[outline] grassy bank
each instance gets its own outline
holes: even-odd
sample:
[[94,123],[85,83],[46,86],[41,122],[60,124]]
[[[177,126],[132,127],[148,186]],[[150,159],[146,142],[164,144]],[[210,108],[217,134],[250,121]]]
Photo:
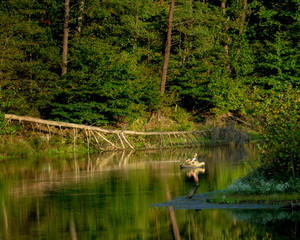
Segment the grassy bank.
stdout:
[[[105,149],[105,145],[109,141],[115,143],[116,136],[107,134],[106,137],[107,141],[100,142],[93,136],[89,136],[90,146],[87,145],[87,137],[84,132],[75,132],[71,129],[62,129],[45,127],[45,129],[36,129],[28,123],[21,124],[16,121],[8,123],[4,118],[0,134],[0,158],[23,156],[28,156],[42,154],[52,154],[78,152],[90,152],[99,151],[99,145]],[[173,116],[171,113],[166,116],[154,116],[149,119],[139,119],[130,125],[101,126],[106,129],[129,130],[144,132],[158,132],[181,131],[196,131],[210,129],[216,129],[209,134],[199,135],[197,141],[203,145],[215,146],[229,143],[233,141],[237,144],[242,144],[248,140],[247,130],[244,130],[239,124],[233,124],[228,116],[218,119],[211,119],[201,123],[195,121],[195,119],[191,119],[189,114],[184,112]],[[156,136],[147,136],[143,137],[139,136],[131,136],[127,138],[137,148],[157,148],[161,140],[157,141]],[[187,141],[193,141],[193,147],[195,139],[180,137],[174,135],[163,140],[164,146],[175,147],[183,147],[187,146]]]
[[277,203],[296,202],[300,202],[300,178],[286,177],[279,176],[275,175],[270,166],[263,165],[251,172],[243,178],[235,180],[232,184],[218,194],[213,198],[209,200],[210,202],[234,204],[239,203],[266,203],[270,204]]
[[92,152],[96,150],[92,148],[88,149],[86,144],[83,142],[77,142],[75,146],[71,139],[66,138],[62,140],[60,136],[53,136],[50,138],[37,134],[29,134],[31,135],[25,133],[17,135],[13,134],[6,135],[2,135],[0,141],[0,159],[3,159],[19,157],[24,157],[40,155],[51,155],[78,152],[82,153],[90,151]]

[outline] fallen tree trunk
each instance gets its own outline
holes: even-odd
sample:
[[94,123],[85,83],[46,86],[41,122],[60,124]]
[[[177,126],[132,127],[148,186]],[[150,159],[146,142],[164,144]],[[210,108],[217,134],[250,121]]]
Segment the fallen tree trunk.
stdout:
[[111,130],[93,126],[71,123],[61,122],[49,120],[45,120],[37,118],[29,117],[25,116],[21,116],[10,114],[5,114],[6,119],[22,121],[26,122],[30,122],[48,125],[60,127],[72,128],[79,129],[83,129],[88,130],[97,131],[105,133],[124,134],[145,135],[162,135],[177,134],[181,134],[185,133],[186,134],[191,133],[189,134],[196,133],[207,132],[211,132],[212,130],[191,131],[187,131],[183,132],[183,131],[162,132],[141,132],[125,130]]
[[53,135],[61,135],[63,144],[63,137],[65,136],[69,137],[73,135],[74,150],[79,139],[83,139],[89,146],[91,144],[100,150],[141,149],[156,149],[176,147],[195,147],[199,146],[228,144],[232,141],[239,144],[244,144],[247,139],[247,134],[232,128],[218,128],[195,131],[183,131],[161,132],[143,132],[124,130],[115,130],[105,129],[100,127],[70,123],[42,119],[25,116],[21,116],[10,114],[5,114],[5,118],[9,120],[7,122],[16,121],[22,122],[23,126],[30,131],[38,130],[39,134],[47,134],[47,139],[50,140]]

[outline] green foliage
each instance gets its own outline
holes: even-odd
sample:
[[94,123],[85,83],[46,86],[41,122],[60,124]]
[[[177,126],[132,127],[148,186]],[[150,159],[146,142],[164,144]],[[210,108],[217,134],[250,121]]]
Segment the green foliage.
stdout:
[[267,180],[261,176],[255,175],[257,176],[252,176],[252,178],[240,179],[234,181],[231,185],[227,187],[224,191],[225,194],[237,194],[252,195],[257,194],[261,195],[264,194],[268,195],[272,194],[295,193],[300,193],[300,179],[292,179],[292,178],[285,182],[272,179],[271,180]]
[[277,91],[281,91],[282,87],[284,89],[286,84],[292,83],[295,88],[299,87],[299,59],[298,55],[299,51],[299,37],[297,33],[299,30],[299,1],[288,0],[286,1],[263,1],[259,4],[253,5],[254,14],[251,15],[249,30],[254,34],[248,38],[253,41],[253,50],[256,57],[255,61],[256,63],[255,71],[257,76],[253,81],[267,91],[273,90]]
[[0,134],[3,134],[3,130],[6,124],[6,119],[5,121],[4,115],[1,111],[0,114]]
[[224,64],[221,59],[222,59],[223,52],[217,42],[221,29],[212,27],[218,25],[223,20],[219,17],[217,8],[201,2],[191,1],[177,1],[176,9],[174,19],[174,27],[172,37],[174,43],[172,46],[172,56],[170,60],[169,75],[167,90],[171,92],[176,91],[179,97],[178,104],[188,110],[197,114],[200,112],[208,111],[212,105],[210,100],[211,95],[208,90],[208,86],[210,79],[209,72],[215,67],[219,70],[224,68]]
[[158,82],[150,76],[147,76],[135,67],[136,61],[126,52],[119,52],[118,48],[114,47],[103,41],[94,41],[87,38],[76,43],[76,48],[72,53],[74,59],[70,67],[70,71],[66,78],[59,83],[60,88],[55,94],[52,103],[45,109],[41,110],[45,117],[57,120],[96,125],[112,124],[118,122],[132,122],[144,112],[153,110],[158,102]]
[[[198,121],[203,120],[203,116],[231,112],[248,117],[257,115],[261,99],[271,97],[271,93],[285,90],[287,84],[292,84],[293,88],[299,88],[300,73],[299,69],[299,1],[290,0],[278,1],[253,0],[247,4],[246,17],[242,27],[241,17],[244,10],[243,1],[226,1],[225,12],[220,6],[220,1],[176,0],[173,23],[172,44],[165,95],[164,99],[160,99],[159,90],[168,21],[169,1],[143,0],[122,1],[116,0],[97,1],[99,0],[84,1],[84,11],[80,10],[81,0],[71,1],[69,25],[70,30],[68,56],[68,74],[61,78],[61,54],[64,14],[64,6],[60,0],[14,0],[9,0],[0,5],[0,112],[28,115],[74,122],[99,125],[121,123],[131,123],[140,118],[143,119],[165,106],[173,109],[177,106],[185,110]],[[181,129],[189,129],[188,125],[184,123]]]
[[170,116],[171,117],[179,124],[179,131],[190,131],[192,128],[193,127],[191,121],[189,121],[190,119],[190,117],[188,113],[183,109],[179,107],[174,110]]
[[209,91],[212,97],[211,101],[215,108],[212,111],[217,114],[225,113],[230,112],[239,112],[245,115],[245,110],[244,108],[246,104],[248,96],[247,95],[247,87],[241,80],[237,79],[232,79],[228,77],[219,76],[215,76],[215,78],[213,78],[208,86]]
[[288,90],[277,94],[275,92],[271,99],[267,99],[264,105],[264,112],[261,120],[259,124],[262,137],[262,144],[260,145],[261,157],[263,163],[271,164],[274,174],[278,173],[284,176],[300,176],[300,144],[299,146],[300,138],[300,91],[288,88]]
[[[0,132],[0,137],[2,133],[6,134],[0,138],[0,158],[10,158],[10,159],[30,156],[31,158],[42,155],[47,156],[54,154],[71,153],[77,152],[78,153],[83,153],[88,152],[92,153],[94,150],[93,146],[90,146],[88,150],[86,142],[78,138],[74,147],[74,138],[72,134],[66,135],[62,138],[61,136],[57,135],[53,135],[31,134],[28,137],[24,131],[23,134],[16,135],[16,132],[20,133],[22,130],[21,128],[17,129],[16,127],[7,127],[11,131]],[[10,136],[6,136],[9,132]]]
[[[10,125],[8,119],[5,119],[4,113],[0,111],[0,135],[11,134],[15,135],[20,128],[19,124],[14,125]],[[0,100],[1,102],[1,98]]]
[[49,101],[49,90],[54,84],[57,79],[56,71],[60,60],[59,54],[59,50],[53,40],[47,23],[45,25],[46,19],[44,8],[45,9],[49,2],[47,1],[42,4],[38,1],[16,0],[18,1],[8,1],[0,6],[0,20],[1,24],[0,33],[1,58],[0,67],[0,81],[1,97],[4,103],[0,109],[6,113],[17,113],[21,115],[32,114],[36,114],[38,107]]
[[261,60],[258,66],[261,70],[261,74],[262,76],[259,81],[266,87],[276,91],[280,91],[285,88],[286,83],[290,83],[294,86],[300,86],[300,73],[299,68],[300,64],[298,55],[299,49],[293,47],[293,43],[289,37],[286,32],[282,33],[277,33],[271,41],[267,40],[265,41],[266,47],[264,51],[260,55]]
[[21,157],[28,156],[32,155],[35,151],[28,141],[24,139],[20,139],[14,138],[16,139],[7,139],[3,140],[3,138],[0,142],[0,150],[1,154],[12,157]]

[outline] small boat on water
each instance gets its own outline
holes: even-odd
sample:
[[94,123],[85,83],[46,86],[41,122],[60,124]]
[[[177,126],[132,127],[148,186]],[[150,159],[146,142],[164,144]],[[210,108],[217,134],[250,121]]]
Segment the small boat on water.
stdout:
[[197,153],[195,153],[193,159],[191,159],[193,160],[189,159],[184,162],[180,164],[180,168],[203,168],[205,167],[205,163],[203,162],[199,162],[197,156],[198,156]]
[[204,162],[200,162],[196,161],[186,160],[186,161],[180,164],[180,168],[205,168],[205,164]]

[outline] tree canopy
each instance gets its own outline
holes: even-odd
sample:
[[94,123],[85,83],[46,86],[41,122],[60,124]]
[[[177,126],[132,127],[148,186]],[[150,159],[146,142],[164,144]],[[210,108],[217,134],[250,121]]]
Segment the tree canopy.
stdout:
[[178,106],[193,115],[196,120],[201,120],[204,115],[231,112],[247,116],[254,114],[257,104],[279,92],[284,92],[291,87],[299,90],[300,80],[299,53],[299,0],[277,0],[273,1],[257,0],[209,0],[176,0],[172,31],[172,41],[164,96],[160,95],[161,76],[167,37],[170,0],[70,0],[67,73],[62,76],[61,71],[63,46],[64,10],[64,0],[7,0],[0,5],[0,112],[38,116],[49,119],[97,125],[112,124],[121,122],[128,123],[142,117],[148,117],[165,103],[170,107]]

